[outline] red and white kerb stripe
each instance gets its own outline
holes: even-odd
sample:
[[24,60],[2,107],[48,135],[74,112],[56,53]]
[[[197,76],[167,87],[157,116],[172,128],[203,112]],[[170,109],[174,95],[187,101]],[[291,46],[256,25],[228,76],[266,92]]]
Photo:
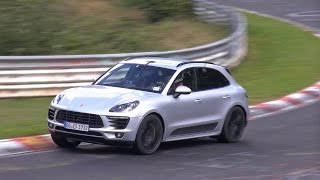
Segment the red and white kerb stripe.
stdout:
[[320,81],[318,81],[318,82],[309,87],[297,92],[283,97],[277,100],[272,101],[259,104],[254,106],[250,106],[250,112],[251,116],[250,118],[251,120],[260,117],[269,115],[288,110],[303,106],[307,104],[313,103],[319,101],[320,101]]

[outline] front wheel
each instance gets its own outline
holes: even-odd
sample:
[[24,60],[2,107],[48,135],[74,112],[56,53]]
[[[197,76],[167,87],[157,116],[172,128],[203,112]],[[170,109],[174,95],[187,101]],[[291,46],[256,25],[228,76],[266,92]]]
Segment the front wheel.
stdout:
[[163,135],[163,128],[160,118],[155,115],[150,115],[146,116],[142,121],[138,130],[134,146],[134,150],[137,152],[135,153],[147,155],[148,154],[152,154],[157,151],[162,141]]
[[67,138],[61,136],[57,136],[53,134],[51,134],[51,137],[54,143],[60,147],[63,148],[74,148],[78,146],[81,142],[67,139]]
[[244,129],[246,125],[246,120],[244,112],[240,107],[236,106],[229,111],[229,112],[226,117],[222,131],[221,135],[219,137],[218,135],[218,140],[222,142],[230,143],[234,143],[239,141],[244,131]]

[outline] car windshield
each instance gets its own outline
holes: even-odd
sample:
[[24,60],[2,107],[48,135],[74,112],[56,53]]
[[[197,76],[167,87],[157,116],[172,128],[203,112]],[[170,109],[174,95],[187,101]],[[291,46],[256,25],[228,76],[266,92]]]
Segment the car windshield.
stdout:
[[171,78],[175,71],[175,70],[158,67],[153,66],[149,65],[137,64],[117,64],[99,79],[95,84],[98,85],[117,87],[133,89],[152,92],[161,93]]

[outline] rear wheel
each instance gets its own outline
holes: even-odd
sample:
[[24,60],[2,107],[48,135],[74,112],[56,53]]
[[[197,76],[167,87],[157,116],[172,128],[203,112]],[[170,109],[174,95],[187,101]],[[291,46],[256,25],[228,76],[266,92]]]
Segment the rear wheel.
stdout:
[[59,136],[57,136],[53,134],[51,134],[52,139],[55,144],[62,148],[74,148],[78,146],[81,142],[79,141],[70,140],[65,137]]
[[244,131],[244,129],[246,125],[246,120],[244,112],[243,111],[241,107],[235,106],[229,112],[225,120],[221,135],[217,138],[219,141],[229,143],[234,143],[239,141]]
[[156,115],[152,115],[152,114],[145,117],[140,125],[140,126],[137,133],[135,142],[134,146],[134,150],[139,154],[145,154],[143,155],[151,154],[157,151],[162,141],[163,133],[163,127],[160,119]]

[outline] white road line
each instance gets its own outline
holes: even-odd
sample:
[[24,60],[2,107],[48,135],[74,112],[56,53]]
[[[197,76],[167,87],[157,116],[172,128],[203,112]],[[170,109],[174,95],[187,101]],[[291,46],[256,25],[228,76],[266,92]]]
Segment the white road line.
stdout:
[[301,153],[286,153],[285,155],[292,156],[303,155],[301,156],[308,155],[320,155],[320,152],[303,152]]
[[314,19],[301,19],[298,21],[320,21],[320,18],[316,19],[312,18]]
[[303,11],[305,12],[301,12],[291,13],[286,16],[293,17],[309,17],[320,16],[320,11]]

